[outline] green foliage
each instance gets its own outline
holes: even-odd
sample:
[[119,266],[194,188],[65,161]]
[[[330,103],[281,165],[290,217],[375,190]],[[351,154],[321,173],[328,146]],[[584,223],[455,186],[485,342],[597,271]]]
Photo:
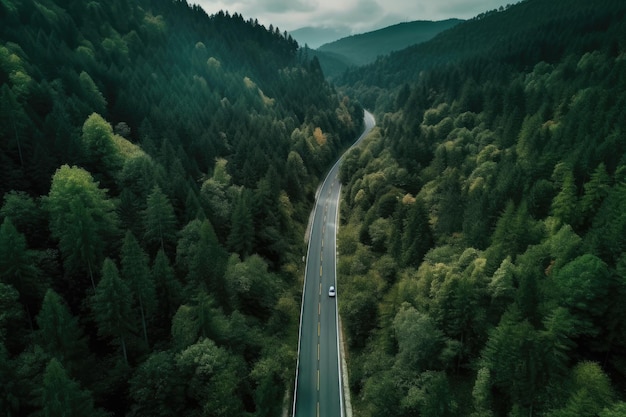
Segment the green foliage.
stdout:
[[52,358],[46,368],[43,377],[43,383],[41,393],[41,402],[43,415],[51,416],[58,415],[85,416],[100,416],[104,417],[108,414],[100,409],[95,407],[92,396],[90,392],[82,389],[78,383],[70,378],[61,364],[58,360]]
[[[113,130],[110,124],[97,113],[92,113],[87,119],[83,125],[82,130],[82,139],[85,158],[85,162],[90,171],[96,173],[105,173],[114,172],[121,167],[121,157],[113,139]],[[81,72],[81,84],[84,78]]]
[[398,345],[399,352],[398,353],[395,366],[398,371],[406,372],[410,374],[418,374],[428,369],[434,369],[438,367],[438,358],[444,346],[445,340],[443,332],[437,328],[435,321],[427,315],[419,312],[407,304],[403,304],[393,320],[393,328]]
[[26,241],[24,237],[14,226],[10,217],[5,217],[0,228],[0,281],[5,284],[10,285],[19,293],[22,302],[28,305],[42,296],[39,282],[40,272],[35,265],[35,253],[27,247]]
[[121,248],[121,277],[127,284],[138,304],[143,331],[144,341],[148,344],[147,322],[154,313],[157,306],[155,284],[150,273],[148,257],[139,245],[139,243],[131,232],[127,231],[124,241]]
[[408,210],[406,221],[403,227],[402,238],[402,256],[401,261],[403,265],[418,267],[427,251],[430,249],[433,243],[433,239],[428,217],[425,208],[420,200],[416,200]]
[[143,214],[143,222],[144,230],[143,239],[154,252],[158,248],[169,253],[176,239],[176,219],[173,207],[167,196],[161,190],[158,186],[155,186],[151,193],[148,195],[146,208]]
[[[302,237],[319,177],[362,129],[363,111],[357,101],[341,96],[325,81],[318,62],[307,59],[290,36],[234,14],[222,12],[209,16],[198,6],[182,1],[39,2],[6,0],[0,3],[0,196],[0,241],[2,298],[0,333],[8,355],[4,375],[17,381],[7,385],[8,410],[20,415],[44,414],[43,405],[35,401],[49,356],[75,357],[71,343],[65,348],[37,345],[40,331],[34,322],[46,291],[52,287],[71,314],[57,314],[69,326],[78,321],[86,330],[85,372],[75,375],[76,360],[62,362],[70,374],[93,389],[95,401],[114,415],[147,414],[149,394],[137,394],[148,380],[131,377],[156,352],[176,353],[210,336],[237,366],[236,389],[222,396],[208,379],[198,382],[196,389],[219,393],[209,404],[182,396],[159,412],[186,415],[275,413],[282,405],[284,389],[273,384],[279,373],[283,388],[293,375],[294,318],[300,311],[288,302],[296,291]],[[228,276],[241,272],[241,281],[225,279],[231,251],[242,257]],[[275,351],[286,352],[280,365],[269,359]],[[48,302],[40,314],[51,316]],[[270,341],[277,349],[261,351]],[[99,381],[85,377],[88,369]]]
[[64,258],[64,265],[69,272],[88,272],[95,289],[94,270],[98,268],[99,263],[102,259],[107,239],[115,236],[117,219],[113,204],[107,197],[105,189],[100,189],[90,173],[81,168],[74,166],[63,165],[53,176],[50,190],[44,202],[49,215],[52,236],[59,240],[59,247]]
[[185,399],[185,404],[200,404],[197,415],[234,416],[243,415],[242,404],[236,395],[243,369],[242,364],[237,358],[231,356],[226,350],[215,345],[213,341],[205,338],[190,346],[175,356],[175,361],[184,385]]
[[83,379],[88,375],[85,368],[88,367],[89,352],[86,338],[75,317],[74,318],[58,294],[50,289],[46,293],[41,308],[36,318],[38,329],[36,333],[36,341],[51,358],[56,358],[70,375]]
[[182,376],[177,368],[174,354],[170,352],[155,352],[140,365],[129,382],[130,386],[129,390],[133,403],[131,416],[160,416],[165,417],[180,412],[185,408],[185,397],[184,380],[179,380]]
[[614,395],[609,379],[598,364],[593,362],[583,362],[578,364],[572,369],[570,396],[565,406],[548,414],[552,417],[583,416],[596,416],[602,410],[612,404]]
[[3,349],[18,347],[25,341],[22,340],[24,327],[26,325],[25,318],[25,314],[19,300],[19,294],[15,288],[4,283],[0,283],[0,344]]
[[107,258],[103,264],[102,277],[91,300],[91,306],[98,328],[98,335],[104,338],[114,338],[120,344],[124,358],[127,360],[128,355],[126,345],[126,341],[134,328],[133,324],[134,320],[132,313],[132,294],[126,283],[121,279],[116,265],[113,261]]
[[278,298],[281,286],[281,283],[278,276],[268,271],[268,265],[260,256],[255,255],[245,258],[242,262],[237,255],[231,255],[224,277],[226,284],[232,307],[244,313],[251,314],[255,312],[255,316],[265,319],[269,318],[271,312]]
[[[524,416],[609,415],[620,408],[624,390],[624,270],[625,234],[624,167],[626,148],[618,139],[626,127],[624,92],[626,88],[625,27],[619,22],[626,13],[626,5],[610,0],[591,7],[583,1],[536,1],[524,2],[484,14],[456,26],[431,41],[381,58],[374,64],[345,73],[337,83],[377,112],[378,129],[357,149],[346,156],[341,172],[344,188],[343,218],[347,224],[340,229],[339,279],[351,291],[340,298],[342,317],[349,342],[360,329],[359,344],[349,343],[354,407],[361,415],[423,415],[431,412],[465,416]],[[584,373],[598,388],[597,392],[572,381]],[[419,222],[410,222],[413,200],[424,207]],[[377,264],[390,265],[384,254],[396,261],[386,276]],[[431,239],[414,239],[419,230],[430,230]],[[417,259],[408,241],[423,244]],[[428,360],[418,361],[420,351],[429,352]],[[434,338],[437,349],[421,346]],[[424,327],[417,337],[410,329],[419,325]],[[380,244],[386,231],[387,247]]]

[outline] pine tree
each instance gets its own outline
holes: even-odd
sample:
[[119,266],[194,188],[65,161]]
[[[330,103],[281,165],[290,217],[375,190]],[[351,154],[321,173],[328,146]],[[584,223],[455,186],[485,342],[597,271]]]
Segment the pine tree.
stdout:
[[251,254],[254,246],[254,230],[249,194],[248,190],[244,189],[238,199],[233,210],[231,220],[231,230],[228,239],[228,247],[233,251],[245,257]]
[[128,362],[126,342],[131,333],[133,320],[132,309],[132,295],[130,290],[126,284],[120,277],[117,267],[113,261],[108,258],[103,262],[102,273],[102,277],[91,300],[91,306],[98,328],[98,334],[102,337],[118,338],[121,346],[124,358]]
[[153,281],[155,285],[156,295],[159,307],[157,311],[167,325],[165,328],[170,329],[171,325],[171,319],[180,305],[182,297],[182,287],[179,281],[175,278],[174,271],[168,259],[163,250],[159,250],[154,260],[151,272]]
[[158,186],[154,186],[152,193],[147,197],[147,206],[143,216],[144,232],[144,238],[154,251],[153,254],[159,248],[167,253],[170,253],[175,244],[176,238],[176,225],[177,221],[175,216],[173,207],[166,195],[161,190]]
[[6,216],[0,228],[0,281],[10,285],[19,292],[21,301],[29,312],[30,304],[39,299],[40,295],[43,291],[38,284],[39,272],[35,265],[35,253],[27,248],[24,236],[16,230],[10,218]]
[[59,360],[70,374],[77,376],[87,369],[86,362],[89,357],[89,351],[86,338],[77,320],[71,313],[61,297],[50,288],[46,293],[40,311],[36,318],[38,327],[35,340],[50,356]]
[[62,365],[57,359],[53,358],[48,364],[44,373],[41,394],[42,416],[100,417],[104,417],[108,414],[102,410],[95,407],[91,393],[81,389],[80,385],[69,377]]
[[144,341],[148,344],[147,329],[147,316],[152,314],[156,308],[156,299],[155,286],[150,273],[148,256],[145,253],[132,233],[133,232],[127,231],[121,250],[121,276],[127,282],[139,305],[143,332],[144,336]]
[[418,267],[421,263],[424,256],[434,243],[427,212],[421,200],[417,199],[410,208],[407,214],[406,223],[404,227],[402,238],[402,263],[407,266],[411,266]]

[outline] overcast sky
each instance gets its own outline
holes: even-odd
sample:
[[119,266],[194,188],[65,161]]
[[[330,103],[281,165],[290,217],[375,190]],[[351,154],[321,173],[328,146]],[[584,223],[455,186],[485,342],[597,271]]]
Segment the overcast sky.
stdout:
[[281,31],[290,31],[308,26],[326,27],[347,26],[351,28],[353,33],[361,33],[398,23],[419,20],[441,20],[449,18],[468,19],[486,11],[517,2],[519,0],[194,0],[187,0],[191,4],[198,4],[209,14],[214,14],[221,10],[228,11],[232,14],[236,12],[243,15],[244,19],[257,18],[259,22],[267,27],[271,24],[279,27]]

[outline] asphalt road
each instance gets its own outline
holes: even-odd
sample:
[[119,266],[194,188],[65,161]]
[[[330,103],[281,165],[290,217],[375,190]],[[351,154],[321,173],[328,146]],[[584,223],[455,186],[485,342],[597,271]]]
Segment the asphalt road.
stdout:
[[[337,298],[341,296],[341,288],[336,281],[336,236],[341,185],[338,178],[340,159],[331,169],[319,190],[311,223],[301,310],[298,365],[293,410],[293,415],[297,417],[344,417],[344,411],[342,385],[340,378],[340,362],[338,332]],[[365,112],[365,130],[354,145],[358,144],[369,132],[375,124],[374,118],[369,112]],[[328,292],[332,284],[337,290],[336,298],[329,297]]]

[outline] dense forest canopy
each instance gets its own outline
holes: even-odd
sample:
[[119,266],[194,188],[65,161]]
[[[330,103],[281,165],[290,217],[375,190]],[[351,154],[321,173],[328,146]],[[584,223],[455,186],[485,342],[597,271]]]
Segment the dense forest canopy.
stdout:
[[303,234],[320,175],[362,128],[362,108],[348,97],[340,97],[324,79],[317,60],[308,60],[288,34],[223,11],[211,16],[181,0],[90,1],[74,0],[1,0],[0,5],[0,331],[0,409],[4,415],[141,416],[272,416],[279,415],[293,381],[302,270]]
[[341,168],[344,196],[339,242],[339,281],[342,286],[340,308],[350,348],[350,383],[355,412],[362,416],[626,416],[626,328],[624,324],[626,300],[626,137],[626,3],[620,1],[528,0],[502,10],[489,12],[452,28],[430,42],[391,55],[344,76],[345,89],[376,110],[379,126],[364,144],[347,155]]

